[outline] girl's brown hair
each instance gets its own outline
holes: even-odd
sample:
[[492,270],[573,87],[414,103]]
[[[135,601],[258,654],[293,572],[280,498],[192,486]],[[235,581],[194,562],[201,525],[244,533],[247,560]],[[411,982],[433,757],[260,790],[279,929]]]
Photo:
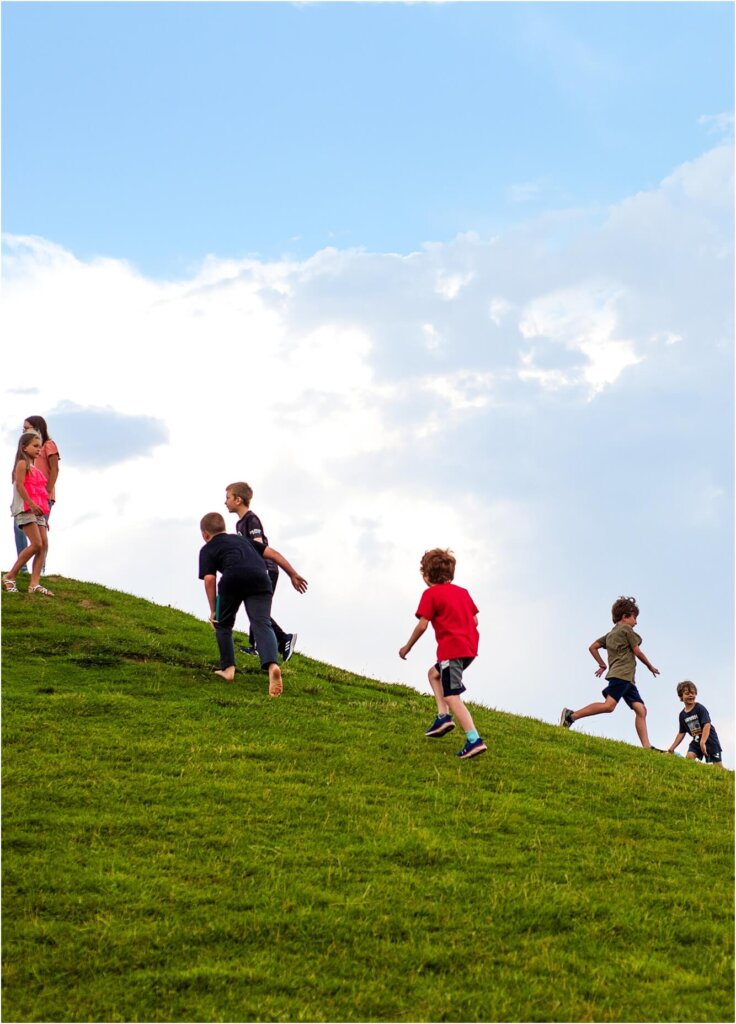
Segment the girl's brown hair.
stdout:
[[27,469],[31,468],[32,464],[31,460],[25,453],[24,448],[30,444],[34,440],[39,440],[39,432],[35,431],[24,432],[20,437],[11,475],[11,480],[15,481],[15,473],[18,462],[24,459]]
[[49,439],[48,427],[45,419],[41,416],[26,416],[25,422],[29,423],[37,433],[41,436],[42,444],[45,444]]
[[436,584],[450,582],[454,579],[456,560],[451,551],[437,548],[425,552],[420,563],[420,571],[430,584]]

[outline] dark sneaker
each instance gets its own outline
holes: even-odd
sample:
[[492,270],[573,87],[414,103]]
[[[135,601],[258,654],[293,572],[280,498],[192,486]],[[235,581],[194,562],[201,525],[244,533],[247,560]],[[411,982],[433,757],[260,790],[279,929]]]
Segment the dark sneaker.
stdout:
[[440,737],[450,732],[456,727],[451,715],[438,715],[430,727],[425,733],[425,737]]
[[649,749],[655,752],[661,753],[666,754],[664,753],[669,753],[669,751],[659,748],[652,746]]
[[288,662],[292,656],[295,650],[297,639],[297,634],[293,633],[286,636],[282,653],[284,663]]
[[250,646],[246,647],[239,647],[239,651],[247,655],[253,656],[257,656],[258,652],[255,646]]
[[458,752],[457,756],[461,759],[466,759],[474,757],[487,751],[487,747],[482,738],[480,737],[474,741],[467,741],[462,749]]
[[574,723],[572,717],[572,710],[566,707],[562,709],[560,718],[559,725],[564,728],[570,728]]

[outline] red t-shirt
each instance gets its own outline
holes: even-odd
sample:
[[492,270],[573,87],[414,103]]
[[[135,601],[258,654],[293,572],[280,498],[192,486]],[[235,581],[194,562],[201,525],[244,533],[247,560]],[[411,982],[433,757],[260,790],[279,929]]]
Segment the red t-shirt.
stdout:
[[442,661],[458,658],[475,657],[478,652],[479,635],[474,617],[479,611],[467,590],[450,583],[432,585],[423,593],[415,616],[426,618],[433,626],[437,642],[437,660]]

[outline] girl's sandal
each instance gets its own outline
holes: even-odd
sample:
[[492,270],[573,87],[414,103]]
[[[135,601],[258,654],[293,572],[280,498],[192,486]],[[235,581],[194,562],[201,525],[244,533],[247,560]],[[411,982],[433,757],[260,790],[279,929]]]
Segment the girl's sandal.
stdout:
[[40,584],[35,586],[28,588],[28,593],[38,593],[48,597],[52,597],[55,595],[49,590]]
[[18,593],[18,589],[15,580],[12,580],[5,576],[2,578],[2,582],[4,590],[9,593]]

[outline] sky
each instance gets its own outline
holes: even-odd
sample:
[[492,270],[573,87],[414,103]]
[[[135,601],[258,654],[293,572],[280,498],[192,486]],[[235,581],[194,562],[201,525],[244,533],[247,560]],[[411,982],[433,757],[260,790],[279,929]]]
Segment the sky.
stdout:
[[[620,593],[638,598],[643,649],[662,675],[638,668],[653,744],[667,747],[677,731],[677,681],[695,680],[733,766],[733,6],[725,3],[116,3],[2,4],[3,315],[6,350],[0,440],[9,472],[24,417],[44,414],[62,455],[50,536],[49,571],[100,583],[208,617],[197,565],[201,514],[222,510],[227,483],[247,479],[270,541],[311,583],[302,597],[282,577],[274,601],[274,617],[299,635],[299,650],[341,667],[429,692],[426,674],[436,651],[429,635],[401,662],[423,585],[417,566],[425,548],[450,547],[458,558],[456,582],[470,591],[480,609],[481,655],[467,673],[468,698],[490,707],[557,723],[562,705],[576,708],[599,698],[588,645],[610,628],[610,606]],[[624,706],[575,729],[636,744],[633,717]],[[15,556],[10,520],[2,549],[8,566]]]

